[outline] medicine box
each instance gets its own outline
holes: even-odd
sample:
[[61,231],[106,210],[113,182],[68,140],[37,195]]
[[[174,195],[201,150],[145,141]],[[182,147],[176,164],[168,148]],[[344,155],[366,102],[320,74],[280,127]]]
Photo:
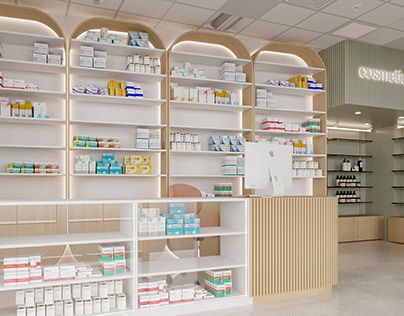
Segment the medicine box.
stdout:
[[84,56],[80,56],[80,67],[84,67],[91,68],[93,67],[93,58],[91,57]]
[[34,45],[34,53],[37,54],[42,54],[47,55],[48,53],[48,45],[47,43],[43,43],[35,42]]
[[241,72],[236,72],[235,75],[235,81],[238,82],[246,82],[246,74]]
[[47,63],[48,59],[48,56],[47,55],[34,53],[33,56],[33,62],[40,63]]
[[102,261],[112,261],[114,257],[114,247],[110,245],[100,244],[102,245],[98,245],[98,258]]
[[48,63],[50,64],[54,64],[61,65],[62,63],[62,56],[60,55],[48,55]]
[[140,138],[136,139],[136,148],[141,149],[148,149],[149,144],[149,140],[147,139],[138,139]]
[[80,48],[80,56],[93,57],[94,57],[94,48],[90,46],[86,46],[82,45]]
[[93,67],[95,68],[102,69],[106,69],[107,65],[107,59],[105,58],[94,57],[93,60]]
[[149,139],[150,133],[149,134],[149,129],[141,128],[137,128],[136,131],[136,138],[139,139]]
[[115,275],[116,271],[116,266],[115,261],[101,261],[101,271],[104,276],[111,276]]
[[170,214],[184,214],[185,212],[185,205],[181,203],[170,203],[168,206],[168,210]]
[[105,51],[94,50],[94,57],[96,58],[100,58],[107,59],[107,52]]
[[236,67],[235,63],[232,63],[226,62],[222,64],[219,70],[221,72],[234,72],[236,71]]

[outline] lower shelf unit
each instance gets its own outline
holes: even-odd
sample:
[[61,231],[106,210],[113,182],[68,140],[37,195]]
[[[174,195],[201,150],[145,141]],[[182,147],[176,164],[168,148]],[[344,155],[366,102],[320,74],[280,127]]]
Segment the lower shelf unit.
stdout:
[[339,228],[339,235],[338,233],[339,242],[353,242],[357,241],[378,240],[382,240],[384,237],[384,216],[380,215],[349,215],[345,216],[339,216],[338,224]]
[[[0,202],[0,211],[9,219],[14,218],[18,212],[18,220],[2,220],[0,224],[6,228],[0,232],[0,259],[29,256],[40,256],[41,266],[53,266],[60,267],[68,262],[77,269],[77,263],[85,264],[96,271],[106,264],[100,258],[99,247],[124,246],[124,252],[126,271],[110,275],[92,273],[90,277],[78,279],[43,281],[39,283],[6,283],[4,276],[0,276],[0,315],[16,315],[16,294],[39,291],[46,288],[70,287],[72,294],[78,285],[81,289],[90,284],[106,284],[120,282],[123,292],[126,296],[126,310],[109,310],[99,315],[170,315],[189,314],[190,305],[193,312],[197,312],[244,305],[252,303],[248,290],[248,200],[241,198],[169,198],[165,199],[135,200],[107,200],[103,201],[83,200]],[[138,305],[138,300],[144,293],[140,286],[158,281],[165,283],[163,291],[171,299],[172,291],[197,287],[201,291],[207,291],[206,271],[226,271],[230,276],[230,289],[223,298],[207,293],[209,298],[193,297],[180,303],[150,305],[146,307]],[[164,235],[157,235],[149,223],[145,235],[141,225],[145,219],[151,224],[155,218],[165,219],[164,223],[169,222],[165,218],[172,219],[182,217],[200,224],[200,231],[194,234],[184,235]],[[189,222],[184,221],[183,231]],[[119,293],[109,295],[117,298]],[[42,304],[38,301],[36,309]]]

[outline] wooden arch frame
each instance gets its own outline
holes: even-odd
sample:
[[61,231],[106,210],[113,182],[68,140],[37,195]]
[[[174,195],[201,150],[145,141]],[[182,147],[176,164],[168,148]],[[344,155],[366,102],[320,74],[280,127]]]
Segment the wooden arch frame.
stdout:
[[35,8],[23,6],[19,6],[7,4],[0,4],[0,16],[21,19],[36,21],[41,23],[47,26],[53,30],[59,37],[64,37],[64,33],[59,25],[51,16],[44,12]]
[[124,32],[133,31],[147,32],[149,35],[149,40],[152,45],[156,48],[161,49],[165,49],[164,45],[162,41],[155,31],[151,28],[144,24],[136,22],[126,22],[112,19],[95,17],[84,21],[76,27],[72,34],[71,39],[75,39],[82,33],[91,29],[98,29],[102,27],[106,27],[114,31]]
[[203,31],[190,31],[180,35],[170,46],[169,51],[177,44],[181,42],[188,41],[194,41],[202,43],[207,43],[221,45],[227,48],[234,53],[237,58],[251,59],[250,53],[243,43],[236,38],[229,35],[225,34]]

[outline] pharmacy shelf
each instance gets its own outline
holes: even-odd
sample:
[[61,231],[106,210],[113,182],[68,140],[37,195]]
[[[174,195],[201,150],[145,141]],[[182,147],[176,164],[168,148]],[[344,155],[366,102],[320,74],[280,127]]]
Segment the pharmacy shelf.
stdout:
[[143,262],[139,262],[138,267],[138,277],[148,277],[171,274],[186,273],[196,272],[208,270],[230,269],[244,267],[243,261],[239,261],[221,256],[204,256],[206,257],[194,258],[187,258],[167,260],[160,260]]
[[30,72],[47,73],[64,74],[66,70],[65,65],[50,64],[46,63],[41,63],[30,61],[17,60],[9,59],[0,59],[0,67],[3,71],[6,70],[19,71]]
[[12,44],[24,45],[27,46],[33,46],[35,42],[44,42],[49,44],[49,46],[53,46],[64,47],[65,43],[64,38],[60,37],[53,36],[43,35],[28,33],[24,33],[9,31],[2,30],[0,33],[0,42]]
[[265,134],[269,135],[273,135],[296,136],[300,136],[313,137],[324,136],[327,134],[323,133],[319,133],[301,132],[292,132],[282,131],[264,130],[257,130],[254,132],[258,135],[265,135]]
[[226,236],[232,236],[243,235],[246,233],[243,231],[230,229],[223,227],[201,227],[200,230],[200,234],[184,235],[166,235],[162,236],[142,237],[138,237],[137,240],[140,241],[165,240],[172,239],[199,238]]
[[373,155],[368,155],[352,154],[345,154],[339,153],[337,154],[329,154],[326,156],[331,157],[348,157],[365,158],[373,158]]
[[373,186],[367,186],[351,187],[343,187],[331,186],[326,187],[329,189],[338,189],[342,190],[353,189],[373,189]]
[[338,202],[339,205],[346,205],[361,204],[371,204],[374,202],[370,201],[363,201],[359,202],[355,202],[343,203]]
[[66,176],[63,174],[41,174],[35,173],[31,174],[25,173],[0,173],[0,176],[17,177],[61,177]]
[[70,280],[62,280],[49,282],[45,281],[38,283],[23,284],[11,285],[5,285],[3,279],[0,280],[0,292],[9,291],[14,291],[31,289],[44,287],[61,286],[66,285],[87,283],[96,282],[103,282],[115,280],[122,280],[131,279],[135,276],[130,272],[126,272],[110,276],[95,277],[85,278],[81,278]]
[[170,76],[170,78],[171,82],[175,82],[179,84],[179,85],[192,86],[197,86],[201,85],[206,86],[218,88],[231,89],[243,89],[252,85],[251,83],[247,83],[228,81],[216,79],[200,78],[194,78],[175,76]]
[[369,170],[363,171],[351,171],[335,170],[328,170],[329,173],[372,173],[374,172]]
[[400,136],[402,137],[396,137],[392,138],[393,141],[397,141],[404,140],[404,136]]
[[9,96],[13,97],[28,96],[36,97],[49,98],[65,99],[65,92],[61,91],[55,91],[41,90],[27,89],[5,88],[1,88],[0,86],[0,95],[3,96]]
[[257,71],[264,72],[279,73],[291,75],[313,75],[324,71],[326,69],[322,68],[312,67],[295,65],[289,64],[270,62],[264,61],[255,61],[255,70]]
[[69,149],[71,150],[84,151],[98,151],[102,152],[106,151],[119,152],[130,152],[149,153],[162,153],[167,151],[164,149],[147,149],[127,148],[114,148],[88,147],[73,147],[73,146]]
[[170,152],[171,154],[184,155],[192,155],[211,156],[217,156],[234,155],[239,155],[237,156],[244,155],[244,153],[242,152],[229,152],[211,151],[175,151],[171,150]]
[[30,118],[10,117],[0,117],[0,123],[27,124],[39,124],[37,125],[46,124],[65,124],[65,120],[59,119],[38,118]]
[[118,126],[139,127],[152,128],[159,129],[164,128],[167,126],[163,124],[148,124],[134,123],[120,122],[104,121],[100,121],[80,120],[71,120],[70,122],[71,124],[80,125],[85,125],[89,124],[96,125],[109,125]]
[[394,157],[403,157],[404,155],[404,153],[396,153],[391,155]]
[[97,51],[98,50],[106,51],[108,55],[118,55],[125,56],[137,54],[142,55],[148,55],[152,57],[156,57],[159,58],[165,53],[165,49],[160,49],[149,47],[138,47],[126,45],[125,44],[121,45],[91,41],[76,39],[71,39],[71,45],[72,49],[76,49],[80,50],[81,45],[94,47]]
[[398,186],[400,185],[396,186],[392,186],[393,189],[404,189],[404,186]]
[[404,173],[404,169],[395,169],[397,170],[392,170],[393,173]]
[[233,128],[213,127],[205,127],[178,125],[171,125],[171,129],[174,130],[193,130],[197,131],[216,132],[221,132],[221,131],[225,132],[240,133],[249,132],[253,131],[251,129]]
[[371,143],[374,141],[372,140],[359,139],[343,138],[328,138],[328,142],[350,142],[367,143]]
[[266,84],[255,84],[256,88],[265,89],[266,89],[275,94],[293,95],[300,96],[315,96],[320,94],[325,93],[325,90],[317,90],[302,88],[288,87],[278,86],[274,86]]
[[171,174],[170,177],[175,178],[244,178],[244,176],[238,175],[216,175],[202,174],[204,175],[198,174],[191,174],[187,175],[183,174],[184,175],[179,175]]
[[225,62],[232,63],[236,64],[236,66],[242,66],[252,62],[248,59],[229,57],[203,54],[199,53],[193,53],[182,51],[170,51],[170,63],[177,63],[190,62],[191,64],[202,65],[207,65],[219,67]]
[[141,106],[148,106],[146,107],[155,106],[160,106],[166,102],[166,100],[158,99],[143,98],[125,97],[102,95],[81,94],[79,93],[70,93],[70,99],[75,101],[88,102],[100,103],[107,104],[132,105]]
[[255,106],[255,112],[259,114],[263,114],[274,113],[276,112],[280,114],[290,114],[301,115],[305,116],[312,117],[323,115],[326,113],[322,111],[297,110],[299,109],[278,108],[263,108]]
[[301,157],[304,158],[322,158],[327,156],[324,154],[292,154],[292,157],[297,158]]
[[199,110],[215,111],[234,112],[242,112],[253,109],[252,108],[251,106],[224,105],[194,102],[177,101],[171,100],[170,103],[170,108],[180,109]]
[[131,72],[123,70],[106,69],[90,68],[83,67],[77,66],[70,66],[70,74],[78,74],[84,76],[90,76],[95,77],[100,79],[102,78],[109,79],[114,78],[118,78],[121,80],[129,80],[139,82],[154,82],[158,83],[166,79],[166,75]]
[[37,145],[14,145],[0,144],[0,148],[13,149],[32,149],[51,150],[65,150],[67,149],[63,146],[55,146]]
[[392,202],[393,205],[404,205],[404,202]]
[[35,247],[46,247],[68,245],[95,244],[121,242],[129,242],[133,241],[133,238],[119,232],[104,232],[100,233],[82,233],[63,235],[56,235],[52,234],[46,235],[36,235],[13,237],[0,237],[0,249],[28,248]]
[[119,177],[126,178],[134,177],[143,178],[149,178],[166,177],[166,175],[160,174],[71,174],[71,176],[78,177],[102,177],[121,178]]

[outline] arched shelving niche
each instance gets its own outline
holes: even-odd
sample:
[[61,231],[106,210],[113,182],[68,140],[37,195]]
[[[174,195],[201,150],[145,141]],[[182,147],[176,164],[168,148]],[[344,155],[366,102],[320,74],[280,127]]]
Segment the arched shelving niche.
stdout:
[[[243,136],[248,140],[252,140],[252,111],[253,78],[251,57],[247,48],[237,39],[231,36],[212,32],[190,31],[179,36],[168,50],[169,71],[169,120],[171,133],[197,135],[198,140],[194,135],[192,142],[188,140],[178,142],[172,139],[169,158],[169,185],[184,184],[190,185],[204,192],[213,193],[215,183],[233,183],[233,195],[239,195],[243,193],[243,169],[225,171],[222,167],[222,161],[224,157],[229,156],[243,158],[243,152],[217,152],[209,150],[208,140],[211,135],[228,136]],[[235,64],[236,71],[245,74],[245,81],[236,81],[230,76],[225,78],[220,69],[225,62]],[[189,74],[183,74],[183,69],[191,67],[194,74],[191,79]],[[224,97],[220,102],[221,96],[214,94],[225,90],[230,97]],[[205,87],[204,93],[200,87]]]
[[[5,104],[21,104],[17,106],[13,105],[13,110],[2,107],[0,118],[0,134],[5,135],[0,142],[0,184],[3,188],[0,199],[66,199],[66,128],[66,86],[65,41],[61,28],[49,15],[37,9],[14,5],[0,4],[0,38],[2,58],[0,60],[0,71],[4,79],[0,97]],[[55,171],[51,174],[45,173],[45,169],[35,171],[31,163],[47,163],[57,164],[59,172]],[[42,43],[42,50],[40,55],[34,48],[34,43]],[[14,161],[26,163],[12,169],[8,169]],[[55,55],[50,54],[60,54],[55,62]],[[43,215],[38,214],[38,219]]]
[[[327,86],[325,66],[319,54],[311,48],[299,45],[276,42],[272,42],[253,54],[255,88],[271,92],[276,103],[264,108],[256,103],[256,89],[253,98],[255,103],[254,114],[254,140],[258,141],[279,138],[285,140],[301,140],[308,145],[313,144],[314,152],[307,152],[302,154],[294,153],[293,160],[312,160],[318,163],[320,169],[322,169],[322,174],[313,176],[308,174],[300,175],[294,175],[291,188],[286,194],[291,195],[303,195],[326,196],[327,192],[327,117],[326,90]],[[271,131],[261,129],[261,121],[268,118],[278,118],[287,123],[302,123],[306,118],[320,118],[320,133],[316,134],[300,133],[286,133],[282,134]],[[275,87],[267,84],[267,80],[287,80],[296,75],[311,76],[323,85],[323,90],[314,90],[303,88]]]
[[[70,198],[97,198],[101,192],[106,197],[111,198],[156,197],[167,196],[167,162],[166,140],[168,116],[167,103],[167,92],[166,51],[161,40],[154,30],[145,25],[135,22],[126,22],[101,18],[93,18],[83,22],[74,30],[70,41],[69,80],[70,101],[69,114],[70,131],[69,140],[69,159],[72,167],[77,156],[84,154],[90,156],[92,160],[100,160],[103,153],[113,152],[108,149],[80,150],[74,146],[73,139],[76,135],[119,137],[121,148],[113,151],[116,160],[123,163],[124,157],[138,155],[149,156],[152,163],[150,174],[142,175],[138,174],[106,175],[81,175],[73,167],[70,173]],[[141,86],[145,98],[126,97],[108,89],[108,80],[113,80],[126,83],[131,82]],[[106,52],[106,66],[102,68],[96,67],[94,63],[88,67],[81,63],[81,46],[91,47],[96,51]],[[143,59],[146,55],[154,63],[157,59],[159,66],[159,71],[155,73],[151,66],[136,70],[127,67],[128,56],[139,56]],[[107,41],[98,41],[87,39],[85,35],[89,30],[98,32],[103,28],[108,28],[108,34],[113,34],[120,38],[120,43],[111,43]],[[127,45],[128,31],[135,32],[144,32],[148,34],[149,43],[148,47],[137,47]],[[140,136],[140,128],[159,133],[161,138],[160,147],[152,146],[150,141],[146,140],[146,144],[136,141]],[[92,85],[106,89],[106,95],[90,95],[73,93],[73,88],[79,86],[84,87]],[[112,185],[115,190],[110,190]]]

